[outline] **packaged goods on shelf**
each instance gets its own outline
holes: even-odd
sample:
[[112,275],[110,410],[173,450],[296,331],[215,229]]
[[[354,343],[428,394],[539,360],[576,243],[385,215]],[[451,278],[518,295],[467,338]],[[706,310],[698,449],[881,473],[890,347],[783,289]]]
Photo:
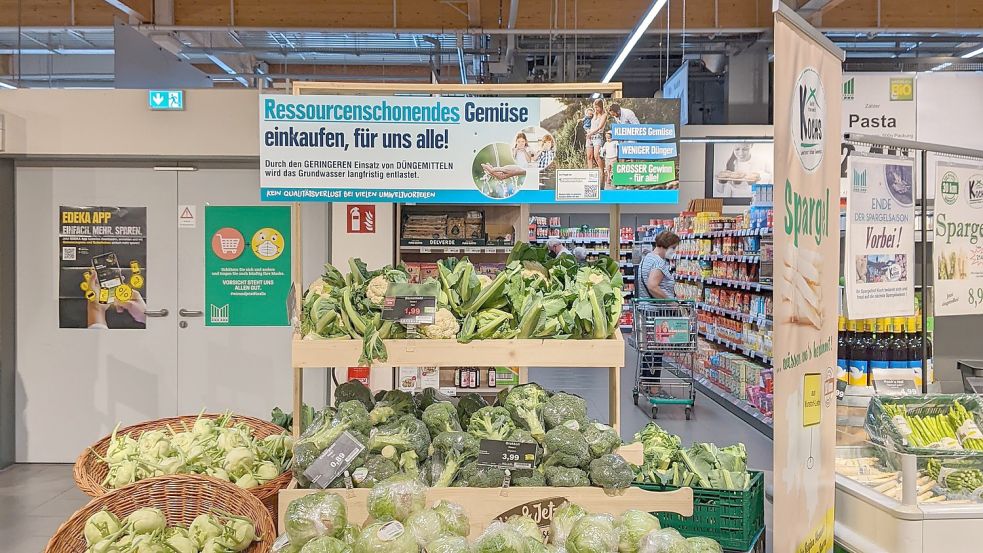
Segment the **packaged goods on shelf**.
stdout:
[[447,238],[448,216],[444,214],[415,213],[406,215],[403,223],[402,232],[402,238],[429,239],[434,239]]
[[422,262],[404,262],[409,275],[409,283],[421,283],[429,278],[437,278],[439,275],[439,270],[436,263]]
[[774,201],[774,184],[768,183],[756,183],[751,185],[752,193],[752,205],[757,204],[772,204]]
[[476,267],[478,274],[487,276],[493,278],[505,269],[506,265],[505,263],[479,263]]

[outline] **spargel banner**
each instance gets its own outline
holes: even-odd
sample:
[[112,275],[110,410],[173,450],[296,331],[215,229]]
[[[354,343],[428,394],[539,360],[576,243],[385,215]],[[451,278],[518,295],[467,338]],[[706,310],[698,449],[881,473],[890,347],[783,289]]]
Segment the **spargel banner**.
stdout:
[[966,160],[939,160],[936,167],[936,180],[934,262],[935,267],[934,294],[935,316],[983,314],[983,163]]

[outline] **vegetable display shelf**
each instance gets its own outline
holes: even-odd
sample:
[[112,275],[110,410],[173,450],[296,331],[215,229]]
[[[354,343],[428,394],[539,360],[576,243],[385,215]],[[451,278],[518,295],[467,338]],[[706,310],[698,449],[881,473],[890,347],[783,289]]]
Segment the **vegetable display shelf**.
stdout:
[[736,352],[753,359],[759,360],[767,364],[771,364],[773,359],[763,353],[753,350],[744,347],[731,341],[707,334],[701,330],[699,335],[708,341],[722,345]]
[[[672,491],[648,491],[633,487],[611,494],[598,487],[571,487],[565,488],[547,487],[473,488],[450,487],[446,488],[428,488],[427,493],[427,505],[446,500],[463,505],[470,521],[470,539],[476,539],[491,522],[501,517],[524,511],[547,520],[554,509],[565,502],[574,502],[590,512],[611,514],[617,516],[630,509],[642,509],[649,512],[661,512],[674,513],[684,517],[692,516],[694,511],[694,497],[692,488],[682,488]],[[370,489],[347,489],[329,490],[340,494],[347,501],[347,512],[349,519],[361,523],[368,519],[367,500]],[[285,513],[290,501],[319,490],[289,489],[280,491],[279,528],[285,528]]]

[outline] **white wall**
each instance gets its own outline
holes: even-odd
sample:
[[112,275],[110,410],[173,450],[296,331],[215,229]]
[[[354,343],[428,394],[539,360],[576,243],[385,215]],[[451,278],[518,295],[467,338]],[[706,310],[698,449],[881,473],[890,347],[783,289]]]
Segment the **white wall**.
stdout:
[[983,150],[983,74],[973,73],[923,73],[918,75],[916,83],[917,91],[917,140],[930,143]]

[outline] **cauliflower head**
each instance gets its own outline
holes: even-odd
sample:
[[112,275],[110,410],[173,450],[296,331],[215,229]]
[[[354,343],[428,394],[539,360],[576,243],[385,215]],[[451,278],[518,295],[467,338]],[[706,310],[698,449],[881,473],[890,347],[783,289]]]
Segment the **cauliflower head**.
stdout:
[[460,329],[460,325],[456,318],[451,311],[446,308],[439,308],[436,313],[434,323],[429,325],[421,325],[420,331],[426,338],[433,339],[450,339],[455,338]]
[[382,275],[378,275],[371,279],[368,284],[366,290],[366,297],[373,305],[382,305],[390,282]]
[[308,293],[315,293],[322,296],[326,289],[330,290],[330,288],[327,284],[323,279],[319,277],[313,281],[310,285],[308,289]]

